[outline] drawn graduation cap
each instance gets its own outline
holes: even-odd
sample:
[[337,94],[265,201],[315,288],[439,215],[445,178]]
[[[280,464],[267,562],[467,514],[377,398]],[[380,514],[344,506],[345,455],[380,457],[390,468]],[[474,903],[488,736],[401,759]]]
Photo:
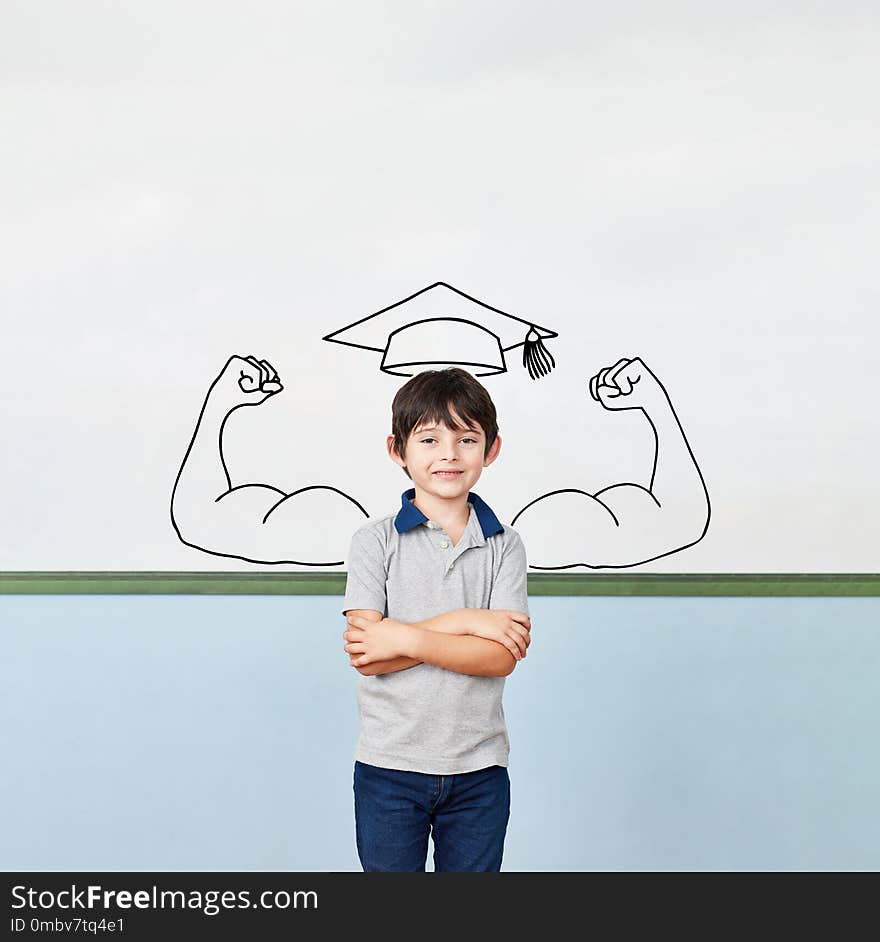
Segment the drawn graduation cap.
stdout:
[[327,341],[382,353],[381,370],[392,375],[412,376],[427,367],[444,368],[449,366],[470,367],[477,377],[507,372],[504,353],[522,346],[522,364],[533,380],[545,375],[555,367],[555,361],[541,341],[558,336],[556,332],[502,311],[476,299],[443,282],[438,282],[404,299],[321,338]]

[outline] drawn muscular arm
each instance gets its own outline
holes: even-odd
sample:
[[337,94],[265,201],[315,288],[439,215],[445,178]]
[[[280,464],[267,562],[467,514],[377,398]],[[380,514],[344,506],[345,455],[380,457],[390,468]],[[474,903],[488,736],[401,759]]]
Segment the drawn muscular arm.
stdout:
[[[623,360],[591,377],[590,396],[611,412],[637,408],[645,415],[654,435],[654,460],[647,486],[629,482],[616,484],[591,494],[575,489],[557,490],[532,501],[512,521],[531,550],[530,566],[540,569],[562,569],[580,565],[590,568],[626,568],[676,552],[698,542],[706,532],[711,515],[707,488],[666,390],[640,359]],[[547,539],[547,533],[577,533],[580,545],[564,545]]]
[[[369,516],[362,506],[336,488],[315,485],[292,493],[263,483],[234,483],[227,467],[223,447],[224,430],[231,415],[242,407],[259,405],[283,390],[277,373],[267,361],[251,357],[232,356],[209,389],[174,485],[171,502],[171,521],[182,543],[210,554],[269,564],[290,563],[320,566],[341,565],[349,533]],[[323,528],[314,527],[315,515],[329,523]]]

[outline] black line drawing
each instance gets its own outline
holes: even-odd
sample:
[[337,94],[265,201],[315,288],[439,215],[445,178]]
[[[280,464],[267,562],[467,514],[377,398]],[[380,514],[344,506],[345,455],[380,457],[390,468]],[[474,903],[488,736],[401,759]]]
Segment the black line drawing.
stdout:
[[[223,453],[223,433],[230,415],[239,408],[261,404],[284,389],[277,372],[268,361],[252,356],[231,356],[209,389],[192,437],[175,480],[171,501],[171,522],[182,543],[212,555],[265,564],[289,564],[326,567],[341,566],[350,535],[369,515],[360,503],[337,488],[327,485],[310,485],[289,493],[270,485],[254,483],[233,485]],[[328,528],[315,527],[314,519],[328,519]]]
[[522,362],[533,381],[546,375],[555,367],[555,360],[541,341],[559,336],[555,332],[486,304],[444,282],[437,282],[406,298],[323,337],[327,341],[382,353],[380,371],[399,376],[412,376],[424,369],[442,369],[449,366],[469,367],[477,378],[507,372],[504,353],[523,346]]
[[[530,569],[541,570],[630,568],[682,551],[702,540],[708,530],[711,508],[705,481],[664,386],[640,358],[623,358],[590,378],[589,395],[608,411],[641,410],[654,433],[654,457],[648,484],[621,482],[591,494],[575,487],[549,491],[528,502],[511,520],[528,548]],[[329,485],[311,485],[289,492],[261,483],[233,484],[223,453],[223,433],[231,413],[244,406],[259,405],[284,389],[272,364],[253,356],[231,356],[209,389],[172,490],[171,521],[182,543],[209,554],[256,563],[330,567],[341,566],[350,535],[370,515],[356,499]],[[546,375],[556,364],[541,341],[557,333],[492,308],[440,281],[407,298],[321,339],[382,353],[382,371],[408,377],[429,366],[461,365],[480,377],[507,372],[503,353],[523,345],[523,365],[533,379]],[[326,526],[315,526],[315,520],[328,521]],[[442,316],[417,316],[440,312]]]
[[[511,521],[527,545],[530,569],[557,570],[582,566],[592,569],[621,569],[636,566],[683,550],[698,543],[707,533],[712,511],[705,482],[665,388],[640,358],[623,358],[593,376],[589,383],[590,396],[609,411],[638,409],[646,416],[654,435],[654,458],[648,487],[634,483],[618,483],[591,494],[579,489],[561,489],[544,494],[524,506]],[[579,561],[588,554],[592,561]]]

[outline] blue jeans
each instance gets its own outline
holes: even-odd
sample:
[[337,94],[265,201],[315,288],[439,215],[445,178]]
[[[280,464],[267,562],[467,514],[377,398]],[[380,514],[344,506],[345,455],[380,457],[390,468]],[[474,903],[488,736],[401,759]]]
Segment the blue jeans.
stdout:
[[510,785],[507,768],[497,765],[471,772],[451,775],[438,775],[382,768],[355,761],[353,782],[358,855],[364,871],[425,871],[429,832],[433,838],[435,871],[500,871],[510,807]]

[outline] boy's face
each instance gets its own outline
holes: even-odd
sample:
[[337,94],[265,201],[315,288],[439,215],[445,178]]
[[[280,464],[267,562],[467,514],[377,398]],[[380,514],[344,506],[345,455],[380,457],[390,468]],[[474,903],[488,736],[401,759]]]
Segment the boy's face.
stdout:
[[[393,450],[393,436],[388,436],[387,446],[392,459],[402,467],[406,466],[414,485],[422,491],[446,499],[466,495],[479,479],[483,469],[494,461],[500,449],[502,439],[498,435],[488,454],[484,455],[486,440],[485,433],[478,425],[454,432],[445,425],[427,420],[416,427],[407,440],[404,458]],[[453,413],[456,422],[462,426],[468,425]]]

